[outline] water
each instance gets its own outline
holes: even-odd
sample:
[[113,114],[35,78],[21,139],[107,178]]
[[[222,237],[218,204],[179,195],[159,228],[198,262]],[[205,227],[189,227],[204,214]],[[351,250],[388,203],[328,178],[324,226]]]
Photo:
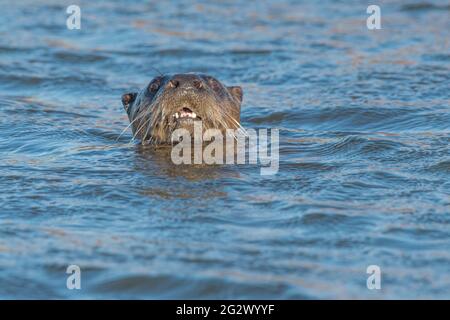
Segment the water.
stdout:
[[[450,298],[450,13],[448,1],[381,1],[382,30],[369,31],[366,27],[366,1],[198,1],[156,1],[137,3],[130,1],[81,2],[82,30],[67,30],[65,9],[72,1],[31,1],[1,2],[0,25],[0,298],[290,298]],[[120,94],[143,86],[158,72],[166,73],[196,71],[211,74],[227,84],[243,86],[242,124],[248,128],[276,128],[280,130],[280,167],[277,175],[262,177],[258,166],[177,167],[165,154],[130,143],[131,131],[118,138],[128,121],[120,103]],[[66,289],[66,267],[73,263],[82,269],[82,290]],[[382,290],[368,290],[366,268],[373,263],[382,270]]]

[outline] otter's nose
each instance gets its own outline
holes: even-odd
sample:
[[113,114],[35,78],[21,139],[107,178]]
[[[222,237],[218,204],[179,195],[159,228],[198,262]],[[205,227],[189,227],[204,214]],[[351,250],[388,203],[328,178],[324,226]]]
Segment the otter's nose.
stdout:
[[199,89],[203,88],[203,84],[202,80],[195,76],[187,75],[176,75],[169,81],[169,85],[173,88],[177,88],[186,90]]

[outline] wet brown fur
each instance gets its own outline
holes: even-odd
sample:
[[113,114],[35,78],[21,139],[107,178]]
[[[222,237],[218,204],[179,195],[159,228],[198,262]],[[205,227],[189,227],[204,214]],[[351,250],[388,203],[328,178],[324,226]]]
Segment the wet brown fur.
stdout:
[[215,128],[224,131],[228,129],[239,129],[240,125],[240,111],[243,94],[240,86],[227,87],[213,77],[203,74],[187,73],[189,74],[162,75],[155,78],[140,92],[127,93],[122,96],[122,103],[128,115],[134,138],[138,139],[144,144],[171,144],[171,133],[178,128],[185,128],[192,132],[194,120],[180,121],[174,118],[173,114],[185,107],[195,112],[201,121],[204,130]]

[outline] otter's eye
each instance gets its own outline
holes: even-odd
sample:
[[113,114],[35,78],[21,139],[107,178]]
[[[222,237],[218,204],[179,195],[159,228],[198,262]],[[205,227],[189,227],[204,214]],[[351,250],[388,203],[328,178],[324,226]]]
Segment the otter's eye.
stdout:
[[153,92],[152,93],[156,92],[159,88],[160,86],[159,81],[156,81],[152,82],[149,86],[149,91]]
[[219,88],[219,84],[215,79],[211,78],[210,79],[209,77],[208,82],[210,85],[212,89],[216,89]]

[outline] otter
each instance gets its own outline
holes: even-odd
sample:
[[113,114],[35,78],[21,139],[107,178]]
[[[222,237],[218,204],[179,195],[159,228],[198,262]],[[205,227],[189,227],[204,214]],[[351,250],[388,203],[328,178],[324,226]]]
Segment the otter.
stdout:
[[142,144],[148,144],[163,145],[172,143],[171,136],[175,129],[183,128],[192,133],[195,121],[201,121],[203,130],[216,129],[223,131],[227,129],[239,129],[240,125],[240,113],[243,96],[243,89],[239,86],[226,86],[214,77],[205,74],[185,73],[186,74],[163,75],[155,77],[146,87],[139,92],[132,92],[122,95],[122,102],[129,119],[133,134],[133,138],[139,139]]

